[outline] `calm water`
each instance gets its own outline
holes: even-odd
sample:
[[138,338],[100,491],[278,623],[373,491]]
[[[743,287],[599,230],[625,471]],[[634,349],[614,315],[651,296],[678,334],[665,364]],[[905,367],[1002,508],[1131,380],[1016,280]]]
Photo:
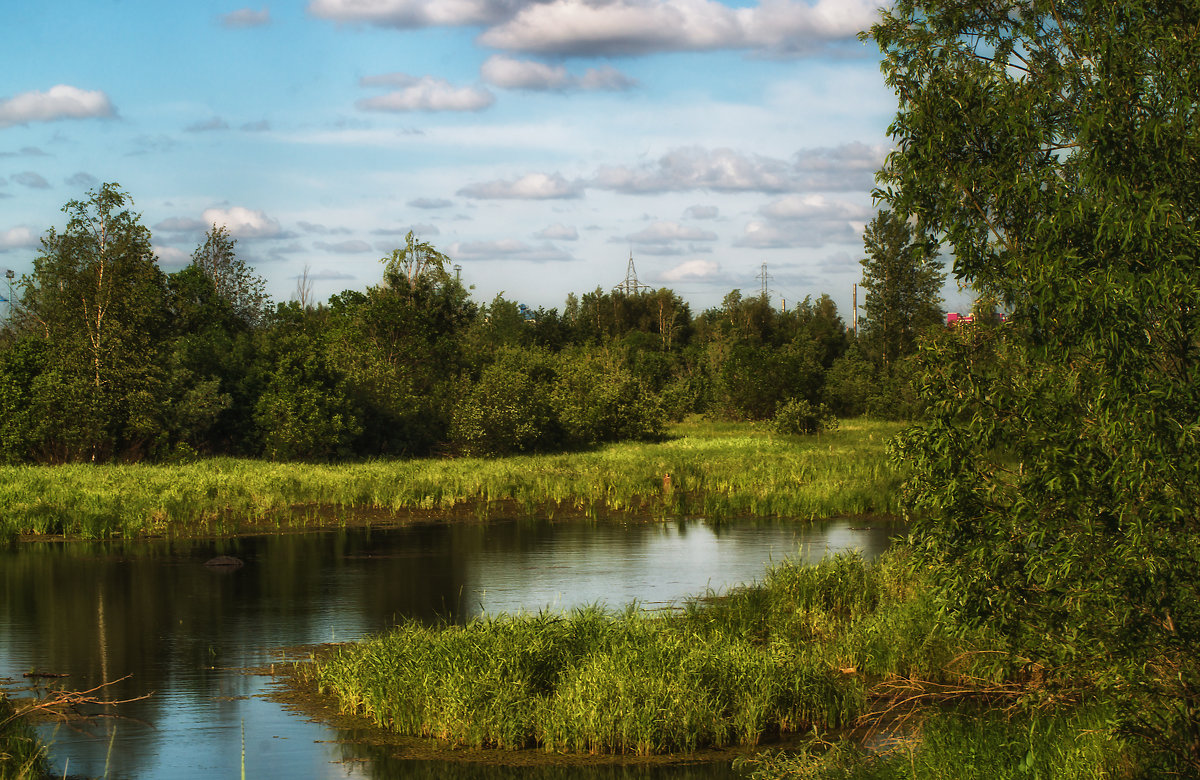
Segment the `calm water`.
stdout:
[[[24,671],[70,674],[63,686],[76,691],[131,675],[107,689],[110,698],[151,697],[118,707],[119,716],[44,728],[56,775],[95,776],[122,778],[200,778],[239,777],[244,724],[247,777],[325,778],[460,777],[714,778],[728,776],[728,767],[620,768],[529,770],[406,760],[394,751],[338,744],[340,733],[291,713],[265,698],[271,679],[240,671],[277,660],[272,649],[309,643],[348,640],[385,628],[403,618],[464,620],[481,612],[558,609],[599,602],[618,608],[634,600],[647,607],[669,606],[693,595],[760,579],[768,565],[788,557],[815,560],[830,552],[856,549],[871,557],[887,546],[888,527],[852,528],[844,521],[826,525],[744,524],[716,529],[698,521],[667,524],[507,523],[448,525],[248,538],[218,542],[41,543],[0,550],[0,676],[10,694],[23,695],[30,684]],[[229,572],[203,566],[206,560],[218,554],[239,556],[246,566]]]

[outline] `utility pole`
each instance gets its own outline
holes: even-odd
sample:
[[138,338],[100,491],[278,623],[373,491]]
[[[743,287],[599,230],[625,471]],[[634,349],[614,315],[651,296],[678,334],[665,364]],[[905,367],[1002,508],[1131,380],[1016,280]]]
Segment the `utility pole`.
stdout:
[[853,330],[856,340],[858,336],[858,315],[857,292],[857,282],[853,286],[853,318],[852,316],[853,324]]
[[16,273],[11,269],[5,270],[5,277],[7,284],[7,297],[4,296],[0,296],[0,302],[4,302],[8,304],[8,313],[10,320],[12,316],[13,304],[12,300],[13,294],[13,281]]
[[758,277],[760,281],[760,293],[763,298],[769,298],[769,289],[768,282],[770,278],[767,269],[767,265],[765,262],[760,265],[760,273]]

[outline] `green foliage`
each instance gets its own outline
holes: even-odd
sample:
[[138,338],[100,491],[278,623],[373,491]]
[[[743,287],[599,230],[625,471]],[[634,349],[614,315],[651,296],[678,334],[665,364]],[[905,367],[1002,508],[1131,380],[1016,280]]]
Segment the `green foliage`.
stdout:
[[230,237],[226,228],[214,224],[207,232],[204,240],[193,253],[191,267],[201,272],[212,281],[216,295],[228,305],[233,315],[246,325],[252,327],[263,323],[269,311],[269,298],[265,291],[265,281],[254,273],[244,260],[238,257],[235,250],[236,240]]
[[777,410],[771,422],[772,429],[781,434],[810,435],[836,430],[838,426],[838,419],[822,404],[814,405],[803,399],[794,399],[781,405]]
[[607,442],[661,438],[665,431],[665,415],[655,395],[640,381],[629,372],[598,354],[589,351],[559,357],[551,398],[554,412],[568,444],[577,447],[585,447]]
[[29,725],[6,695],[0,692],[0,780],[32,780],[49,776],[46,758],[46,747],[39,742]]
[[933,242],[922,238],[904,218],[888,210],[881,210],[863,232],[867,257],[860,261],[864,269],[862,285],[865,289],[864,316],[860,323],[863,345],[887,366],[900,357],[913,352],[918,335],[922,329],[941,324],[942,316],[940,292],[945,278],[941,262],[937,259]]
[[554,448],[563,438],[551,405],[550,390],[554,369],[547,357],[535,352],[513,350],[502,353],[496,362],[486,368],[478,381],[454,408],[450,431],[450,439],[464,454],[490,456],[540,451]]
[[1163,753],[1163,772],[1200,773],[1200,609],[1195,574],[1200,568],[1200,434],[1200,229],[1198,224],[1200,137],[1195,131],[1200,39],[1190,33],[1200,22],[1197,6],[1141,0],[1115,5],[1094,0],[1055,3],[900,0],[870,32],[885,54],[884,69],[901,102],[892,130],[896,148],[881,176],[882,195],[900,215],[918,215],[923,235],[939,237],[954,251],[956,276],[997,298],[1013,314],[1007,326],[974,329],[933,344],[923,359],[930,424],[906,437],[899,452],[914,468],[912,491],[921,548],[947,600],[967,624],[987,626],[1010,636],[1015,651],[1055,671],[1060,686],[1092,685],[1124,701],[1128,731]]

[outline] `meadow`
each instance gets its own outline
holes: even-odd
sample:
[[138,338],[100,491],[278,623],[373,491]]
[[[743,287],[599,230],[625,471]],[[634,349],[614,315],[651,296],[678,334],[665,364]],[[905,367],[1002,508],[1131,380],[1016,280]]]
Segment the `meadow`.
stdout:
[[886,459],[886,442],[899,428],[898,424],[850,419],[835,432],[813,437],[782,436],[749,424],[693,422],[677,424],[662,442],[611,444],[590,451],[493,459],[465,458],[382,460],[333,464],[276,462],[222,457],[170,464],[0,466],[0,538],[54,535],[91,539],[153,535],[215,536],[286,529],[312,529],[351,522],[394,522],[409,519],[439,520],[462,516],[484,518],[499,513],[546,517],[623,515],[666,516],[813,518],[898,511],[898,474]]

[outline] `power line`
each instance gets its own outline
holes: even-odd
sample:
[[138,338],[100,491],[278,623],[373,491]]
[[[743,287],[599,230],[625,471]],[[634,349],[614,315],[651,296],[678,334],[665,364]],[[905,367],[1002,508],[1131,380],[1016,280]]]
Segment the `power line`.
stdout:
[[613,292],[622,291],[627,295],[632,296],[644,291],[648,291],[651,289],[650,285],[642,284],[638,280],[632,252],[630,252],[627,268],[627,274],[625,279],[613,287]]

